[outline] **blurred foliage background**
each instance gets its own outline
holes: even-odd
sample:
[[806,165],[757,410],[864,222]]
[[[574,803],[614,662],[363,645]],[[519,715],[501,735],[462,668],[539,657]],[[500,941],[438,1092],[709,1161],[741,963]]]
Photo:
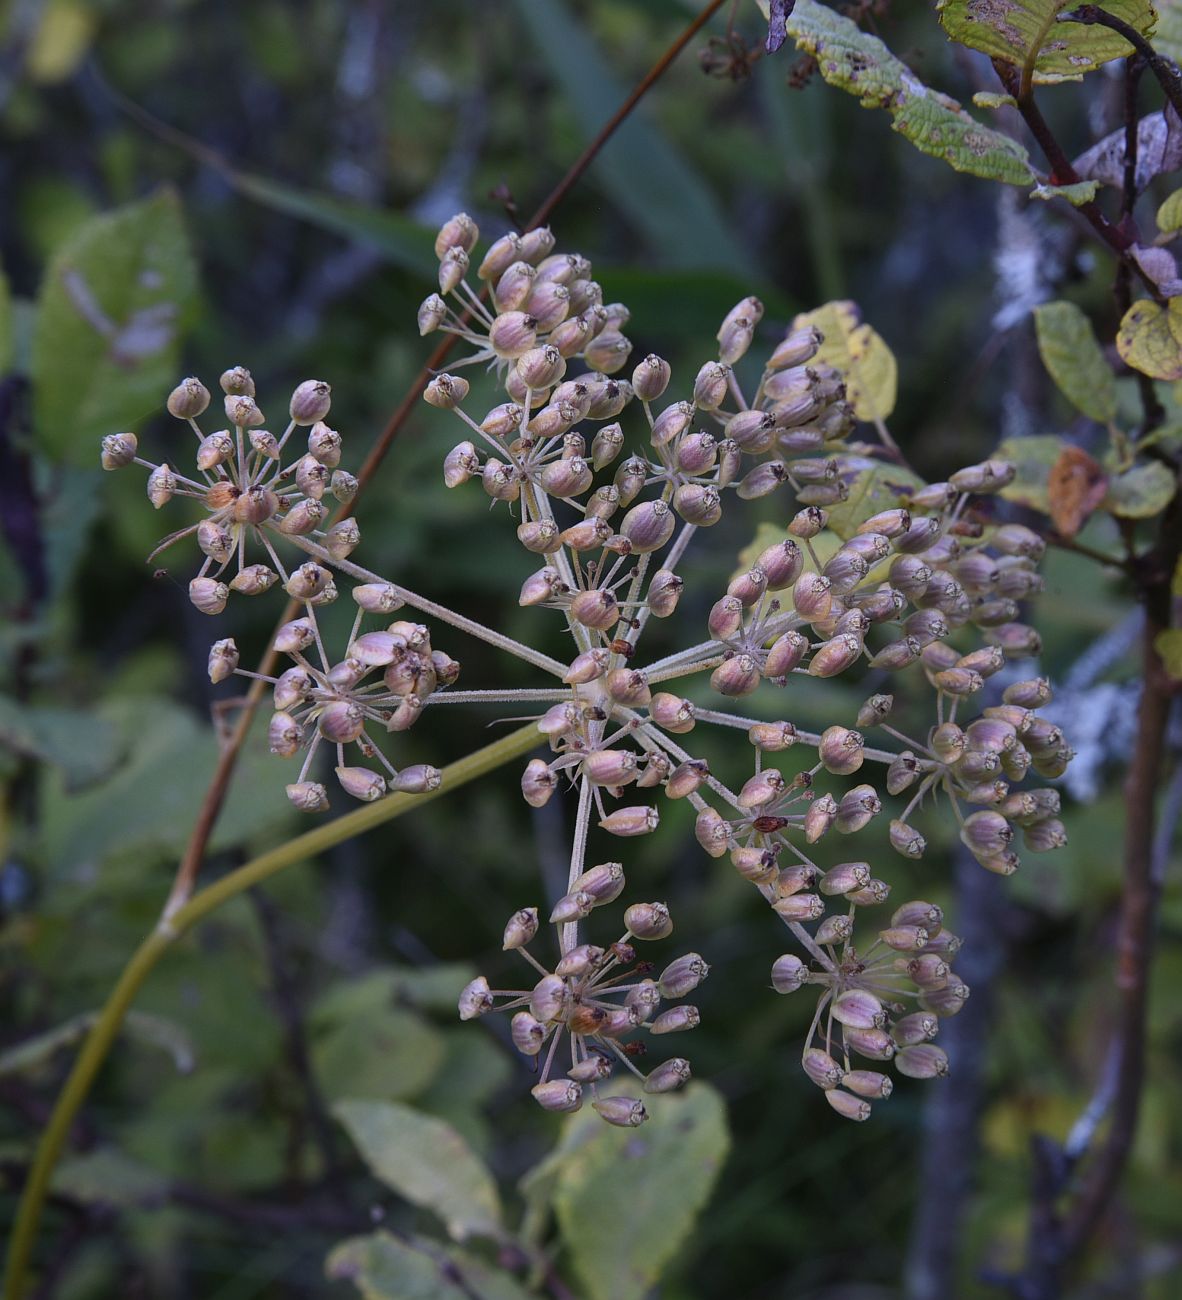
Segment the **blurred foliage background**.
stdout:
[[[266,410],[309,375],[333,384],[333,419],[355,469],[426,355],[413,318],[433,279],[432,229],[461,207],[493,235],[533,208],[696,8],[679,0],[402,0],[243,0],[10,0],[0,5],[0,256],[12,304],[0,404],[0,664],[2,1025],[0,1082],[0,1223],[9,1220],[30,1154],[81,1028],[157,915],[216,755],[210,691],[203,669],[212,627],[186,601],[186,579],[144,559],[170,526],[146,507],[139,477],[99,474],[97,438],[126,424],[163,454],[181,437],[160,406],[174,378],[248,365]],[[496,972],[503,919],[563,871],[563,809],[529,812],[508,770],[294,871],[213,917],[156,971],[70,1142],[40,1246],[41,1295],[254,1299],[355,1294],[323,1271],[332,1244],[382,1221],[412,1231],[424,1217],[372,1179],[328,1107],[344,1096],[403,1101],[448,1120],[487,1159],[513,1208],[516,1182],[555,1145],[557,1126],[528,1102],[529,1075],[497,1033],[455,1023],[454,995],[473,967]],[[1065,790],[1070,847],[1004,882],[956,865],[952,827],[933,822],[923,863],[891,862],[897,897],[932,897],[976,944],[958,966],[976,992],[962,1029],[966,1079],[901,1087],[866,1127],[836,1120],[794,1061],[809,1012],[766,988],[780,940],[757,898],[695,845],[686,807],[632,854],[631,880],[672,903],[680,937],[712,963],[693,1065],[724,1096],[733,1143],[712,1196],[655,1290],[661,1297],[920,1297],[931,1251],[956,1254],[956,1296],[988,1295],[980,1270],[1014,1265],[1025,1233],[1031,1135],[1065,1137],[1102,1071],[1119,866],[1121,748],[1133,706],[1129,604],[1086,558],[1053,552],[1038,620],[1087,779]],[[888,120],[810,78],[791,48],[759,60],[760,14],[728,6],[672,69],[555,215],[560,244],[591,256],[607,299],[629,303],[636,354],[659,351],[685,381],[712,352],[717,321],[746,292],[764,298],[766,338],[819,301],[853,297],[899,357],[903,383],[892,430],[918,469],[935,478],[987,453],[1001,437],[1064,430],[1074,418],[1041,373],[1028,311],[1045,296],[1071,294],[1111,337],[1110,268],[1069,215],[953,172],[892,136]],[[520,553],[478,492],[446,493],[437,466],[455,431],[424,406],[407,426],[359,512],[371,566],[513,634],[537,635],[517,605]],[[1081,1296],[1182,1295],[1179,1056],[1182,914],[1175,889],[1165,908],[1152,1021],[1151,1084],[1122,1212]],[[119,250],[149,237],[166,248],[175,304],[166,345],[129,410],[105,407],[92,361],[32,313],[42,286],[116,208],[125,226],[99,246],[102,273],[120,285]],[[205,868],[215,874],[297,829],[281,795],[286,773],[253,737]],[[874,26],[923,77],[963,98],[989,85],[987,65],[952,54],[925,6],[875,7]],[[1075,150],[1114,127],[1120,87],[1101,73],[1088,115],[1068,87],[1047,97],[1051,114]],[[407,757],[442,764],[487,739],[474,713],[443,710],[404,739]],[[750,539],[750,522],[719,527],[694,571],[689,598],[704,613]],[[786,712],[804,727],[853,718],[863,691],[831,682],[793,692]],[[972,1124],[946,1157],[933,1094],[960,1087]],[[500,679],[501,667],[480,646],[438,634],[472,686]],[[243,661],[263,650],[274,609],[232,606]],[[967,1218],[947,1224],[928,1184],[950,1177],[970,1183]],[[720,747],[705,755],[720,773],[744,759]]]

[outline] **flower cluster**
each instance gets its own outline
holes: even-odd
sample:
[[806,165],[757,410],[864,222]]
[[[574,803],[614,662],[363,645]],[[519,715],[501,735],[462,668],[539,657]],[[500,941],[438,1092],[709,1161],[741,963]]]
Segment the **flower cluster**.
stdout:
[[[960,469],[942,484],[882,475],[900,456],[881,419],[876,444],[852,443],[859,414],[813,320],[801,318],[769,346],[756,383],[745,391],[736,368],[761,338],[762,305],[746,297],[721,322],[717,351],[676,396],[670,364],[652,354],[631,367],[627,308],[606,303],[585,257],[557,252],[549,229],[503,235],[474,266],[478,228],[461,213],[438,232],[439,287],[418,310],[419,331],[453,333],[470,351],[426,386],[425,401],[462,422],[464,436],[442,460],[446,486],[467,485],[506,507],[525,555],[519,605],[562,622],[571,646],[561,661],[358,565],[350,556],[361,539],[353,519],[325,520],[325,495],[349,503],[357,482],[338,468],[341,438],[327,426],[328,385],[308,380],[295,389],[283,437],[266,434],[247,371],[222,376],[229,430],[204,436],[196,422],[210,401],[198,380],[184,380],[167,404],[198,436],[196,478],[140,459],[131,433],[104,440],[103,465],[145,464],[155,506],[176,495],[197,499],[206,515],[165,542],[194,533],[206,558],[190,589],[198,609],[219,613],[233,590],[256,594],[279,582],[304,613],[281,626],[272,649],[292,665],[273,678],[272,751],[304,762],[287,795],[303,811],[328,807],[313,763],[328,748],[342,789],[362,800],[437,786],[435,768],[392,766],[374,736],[404,730],[434,704],[477,705],[535,717],[540,749],[520,778],[525,801],[540,808],[566,783],[578,792],[567,891],[551,911],[559,952],[551,970],[526,949],[539,927],[536,908],[516,913],[504,939],[540,976],[533,988],[496,992],[477,979],[459,1000],[464,1019],[508,1000],[517,1047],[544,1062],[534,1094],[547,1109],[575,1109],[588,1084],[597,1110],[613,1124],[641,1123],[642,1104],[596,1093],[616,1061],[632,1069],[640,1035],[694,1027],[697,1009],[657,1007],[691,990],[707,971],[694,953],[652,978],[632,942],[665,936],[671,923],[662,904],[629,906],[624,937],[605,949],[583,940],[581,922],[624,888],[621,864],[585,865],[593,832],[633,838],[655,830],[665,798],[693,806],[697,841],[711,858],[728,858],[801,948],[778,959],[771,980],[778,991],[821,989],[802,1064],[840,1115],[863,1120],[892,1083],[854,1057],[922,1078],[945,1073],[948,1061],[930,1039],[969,993],[947,964],[959,945],[932,903],[906,902],[855,949],[860,909],[882,906],[891,891],[880,865],[852,860],[824,869],[812,856],[823,837],[855,835],[883,812],[883,797],[907,799],[890,821],[890,846],[914,860],[927,846],[910,819],[926,798],[946,800],[965,844],[986,869],[1007,875],[1019,866],[1016,842],[1037,853],[1065,843],[1056,794],[1029,781],[1062,775],[1072,753],[1059,730],[1037,715],[1051,688],[1011,666],[1041,649],[1021,605],[1041,591],[1039,535],[990,511],[986,500],[1012,480],[1014,466],[994,459]],[[709,614],[669,648],[686,582],[686,554],[728,511],[775,493],[788,496],[782,529],[723,589],[696,593]],[[858,711],[815,734],[741,701],[757,693],[824,690],[822,680],[866,671],[878,687],[900,672],[931,693],[931,727],[914,737],[893,725],[893,694],[879,688]],[[433,647],[427,626],[396,615],[406,606],[533,667],[537,686],[454,690],[459,664]],[[699,725],[741,733],[739,778],[725,783],[686,739]],[[337,580],[350,579],[357,614],[341,655],[328,654],[315,611],[337,596]],[[496,375],[501,401],[473,413],[464,369],[479,364]],[[677,1086],[690,1072],[680,1058],[642,1076],[649,1094]],[[210,678],[244,674],[229,638],[210,651]],[[283,453],[297,427],[308,426],[308,450],[285,468]],[[283,540],[302,554],[286,568],[275,548]],[[569,1066],[555,1076],[560,1040],[568,1040]],[[248,545],[271,561],[248,563]]]

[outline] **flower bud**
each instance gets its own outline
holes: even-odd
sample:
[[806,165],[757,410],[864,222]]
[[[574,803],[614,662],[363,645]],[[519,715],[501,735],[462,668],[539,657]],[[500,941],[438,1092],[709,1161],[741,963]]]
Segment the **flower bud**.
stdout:
[[922,926],[909,924],[907,925],[893,925],[879,932],[879,938],[887,946],[897,951],[904,952],[918,951],[928,944],[928,931]]
[[957,492],[987,494],[999,491],[1015,479],[1016,466],[1010,462],[999,460],[989,460],[978,464],[967,467],[952,474],[949,481]]
[[837,804],[832,795],[826,794],[812,801],[805,816],[804,827],[806,841],[811,844],[817,842],[831,827],[837,815]]
[[858,1097],[871,1100],[889,1098],[893,1090],[893,1083],[888,1075],[872,1071],[857,1070],[845,1072],[842,1079],[842,1086]]
[[286,785],[285,790],[286,796],[295,809],[302,812],[311,813],[326,811],[329,807],[326,788],[320,783],[308,781]]
[[528,1012],[522,1011],[514,1015],[511,1022],[511,1036],[514,1046],[524,1055],[532,1057],[537,1055],[544,1043],[546,1036],[546,1028]]
[[819,760],[826,770],[837,775],[850,775],[860,769],[864,761],[864,738],[860,733],[834,724],[822,733],[818,747]]
[[647,1120],[648,1112],[640,1100],[624,1096],[615,1096],[592,1101],[592,1108],[609,1124],[623,1128],[637,1127]]
[[916,1079],[928,1079],[938,1077],[946,1077],[949,1073],[948,1055],[936,1045],[919,1045],[906,1047],[899,1051],[895,1058],[895,1067],[900,1073]]
[[836,675],[848,668],[860,657],[863,649],[862,642],[855,635],[843,633],[824,643],[815,651],[808,665],[808,672],[817,677],[828,678]]
[[614,702],[628,706],[647,705],[651,703],[652,696],[646,675],[641,670],[618,668],[609,672],[604,679],[604,689]]
[[846,1027],[865,1030],[883,1028],[887,1020],[887,1014],[880,1001],[875,995],[864,989],[854,988],[841,993],[833,1000],[832,1007],[833,1018]]
[[662,1013],[653,1020],[650,1027],[651,1034],[656,1035],[692,1030],[700,1025],[700,1012],[696,1006],[683,1004]]
[[847,894],[865,886],[871,878],[871,871],[868,863],[863,862],[842,863],[827,871],[820,879],[819,886],[822,893],[830,896]]
[[625,515],[620,523],[620,532],[630,541],[635,552],[643,554],[658,550],[668,542],[674,531],[676,520],[673,513],[665,502],[655,499],[632,507]]
[[721,498],[718,490],[713,487],[692,483],[683,483],[675,490],[672,501],[673,507],[685,522],[702,527],[712,526],[721,518],[722,512]]
[[921,858],[926,850],[926,840],[919,832],[904,822],[896,819],[890,823],[889,838],[892,848],[902,856],[913,859]]
[[808,969],[800,958],[792,954],[784,954],[776,960],[772,967],[771,979],[773,988],[777,993],[785,994],[797,991],[804,982]]
[[105,436],[101,441],[101,464],[103,469],[109,471],[124,467],[134,461],[137,452],[138,442],[135,433],[127,432]]
[[802,1061],[802,1068],[811,1081],[824,1089],[835,1088],[841,1082],[843,1073],[842,1067],[827,1053],[817,1048],[807,1048],[803,1054]]
[[535,937],[539,926],[538,912],[536,908],[530,907],[516,911],[510,918],[505,928],[503,940],[503,950],[507,951],[524,947]]
[[809,647],[808,639],[797,631],[788,631],[775,640],[769,650],[764,665],[764,674],[771,679],[785,678],[799,667]]
[[869,1119],[871,1114],[871,1107],[870,1102],[840,1088],[833,1088],[825,1091],[824,1096],[834,1110],[843,1117],[858,1122],[863,1122]]
[[778,899],[773,905],[773,910],[786,921],[794,922],[818,920],[825,912],[825,904],[819,895],[809,892],[797,892]]
[[997,812],[985,810],[973,813],[963,823],[960,833],[961,840],[977,858],[994,858],[1005,853],[1013,837],[1013,831],[1006,819]]
[[338,766],[335,770],[339,782],[346,793],[364,802],[372,802],[387,793],[386,781],[381,775],[363,767]]
[[600,589],[594,589],[580,592],[571,600],[570,615],[575,621],[593,629],[605,631],[611,629],[620,618],[620,612],[615,596],[611,591]]
[[553,1112],[567,1113],[579,1110],[582,1104],[582,1088],[579,1082],[569,1079],[556,1079],[535,1085],[531,1090],[531,1094],[543,1109]]
[[624,919],[627,930],[637,939],[650,940],[665,938],[672,932],[673,925],[668,908],[664,903],[638,903],[630,906],[625,910]]
[[683,734],[692,730],[695,724],[695,710],[692,702],[667,692],[658,692],[652,696],[648,706],[650,716],[656,725],[674,734]]
[[167,464],[162,464],[154,469],[149,476],[146,487],[148,498],[155,509],[160,509],[171,499],[177,488],[177,481],[175,475]]
[[653,806],[633,806],[617,809],[599,822],[600,828],[611,834],[623,837],[632,837],[650,833],[656,829],[659,823],[659,811]]
[[740,654],[726,660],[711,673],[710,683],[713,689],[730,698],[745,695],[756,689],[760,680],[759,666],[756,660],[747,654]]
[[191,580],[189,584],[189,598],[194,607],[204,614],[211,615],[218,615],[224,610],[229,594],[229,587],[224,583],[215,579],[200,577]]
[[962,1010],[970,994],[969,987],[954,974],[950,972],[947,983],[940,989],[925,989],[918,998],[921,1007],[941,1018],[947,1018],[957,1014]]
[[713,858],[719,858],[728,851],[730,836],[730,826],[714,808],[706,807],[699,812],[695,820],[695,837],[702,848]]
[[521,779],[522,794],[528,804],[533,807],[542,807],[548,802],[554,791],[556,783],[554,775],[544,760],[535,758],[528,763]]
[[622,864],[615,862],[596,865],[580,875],[574,883],[573,889],[577,892],[586,893],[592,900],[592,905],[597,906],[613,901],[623,890],[625,882]]

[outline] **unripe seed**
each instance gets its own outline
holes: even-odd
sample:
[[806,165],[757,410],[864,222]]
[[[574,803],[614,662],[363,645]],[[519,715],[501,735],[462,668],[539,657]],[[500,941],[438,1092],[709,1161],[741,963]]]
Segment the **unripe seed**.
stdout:
[[692,1030],[700,1025],[700,1012],[696,1006],[683,1004],[659,1014],[651,1023],[650,1032],[655,1035]]
[[137,452],[138,442],[135,433],[127,432],[105,436],[101,441],[101,464],[103,469],[109,471],[124,467],[133,462]]
[[836,1088],[841,1081],[843,1073],[842,1067],[828,1054],[821,1049],[809,1048],[803,1053],[802,1068],[811,1081],[824,1089]]
[[309,813],[326,811],[329,807],[327,792],[322,783],[306,781],[287,785],[285,791],[288,801],[299,811]]
[[659,811],[653,806],[634,806],[617,809],[599,822],[600,828],[611,834],[623,837],[632,837],[650,833],[656,829],[659,823]]
[[864,738],[860,733],[838,725],[828,727],[822,734],[818,748],[819,760],[826,770],[836,775],[851,775],[862,767],[864,760]]
[[882,1028],[886,1023],[887,1017],[886,1012],[878,998],[867,990],[861,989],[849,989],[838,995],[832,1003],[833,1017],[846,1027],[865,1030]]
[[899,1072],[912,1078],[925,1079],[947,1076],[950,1072],[947,1054],[940,1047],[933,1045],[906,1046],[895,1056],[895,1067]]
[[735,697],[745,695],[756,689],[760,680],[759,664],[750,655],[742,654],[726,660],[713,671],[710,680],[711,687],[725,696]]
[[579,1110],[582,1104],[582,1088],[579,1082],[571,1079],[553,1080],[535,1085],[531,1090],[531,1094],[541,1107],[550,1112],[567,1113]]
[[847,894],[851,891],[862,888],[869,882],[871,875],[869,864],[864,862],[842,863],[826,872],[821,878],[819,885],[821,892],[830,896]]
[[637,1127],[647,1120],[648,1112],[640,1100],[624,1096],[618,1096],[599,1099],[592,1102],[592,1108],[606,1121],[615,1126],[628,1128]]
[[890,823],[889,838],[892,848],[902,856],[913,859],[921,858],[926,850],[926,840],[919,832],[904,822],[896,819]]
[[797,991],[804,982],[807,974],[807,968],[801,959],[793,954],[784,954],[774,962],[771,973],[772,987],[777,993],[785,994]]
[[624,919],[627,930],[637,939],[650,940],[665,938],[672,932],[673,924],[667,906],[662,903],[637,903],[626,909]]
[[764,672],[767,677],[774,679],[786,677],[799,667],[809,647],[808,639],[797,631],[788,631],[775,640],[769,650],[764,665]]
[[226,584],[215,579],[198,577],[191,580],[189,584],[189,598],[194,607],[204,614],[211,615],[218,615],[224,610],[229,594],[229,589]]

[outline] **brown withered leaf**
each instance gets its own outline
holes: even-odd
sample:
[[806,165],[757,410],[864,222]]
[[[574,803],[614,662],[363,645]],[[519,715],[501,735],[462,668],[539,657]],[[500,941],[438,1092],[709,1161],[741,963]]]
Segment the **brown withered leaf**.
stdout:
[[1106,496],[1108,487],[1107,479],[1100,464],[1086,452],[1074,446],[1069,445],[1064,447],[1049,471],[1048,486],[1049,511],[1056,530],[1065,538],[1074,538],[1089,516]]
[[[1139,121],[1136,172],[1136,188],[1139,195],[1156,176],[1177,170],[1182,164],[1182,124],[1171,105],[1167,105],[1165,111],[1148,114]],[[1073,166],[1079,176],[1118,188],[1124,186],[1125,132],[1123,127],[1104,138],[1074,160]]]

